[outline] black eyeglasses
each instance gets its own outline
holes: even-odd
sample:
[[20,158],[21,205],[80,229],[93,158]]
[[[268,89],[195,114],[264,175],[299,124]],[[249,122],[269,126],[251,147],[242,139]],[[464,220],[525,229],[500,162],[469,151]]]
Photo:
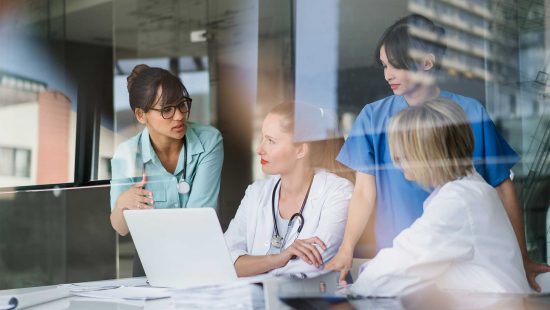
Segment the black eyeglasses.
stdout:
[[168,106],[166,106],[160,109],[153,108],[149,108],[149,110],[152,110],[160,112],[162,117],[165,119],[169,119],[173,117],[175,115],[176,109],[177,108],[180,112],[184,114],[189,112],[189,106],[193,99],[186,97],[176,105]]

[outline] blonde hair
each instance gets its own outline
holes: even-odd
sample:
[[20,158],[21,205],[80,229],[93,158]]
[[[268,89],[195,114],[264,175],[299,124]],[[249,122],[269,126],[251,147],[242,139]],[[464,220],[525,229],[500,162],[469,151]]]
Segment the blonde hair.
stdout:
[[436,98],[419,105],[410,107],[395,115],[389,125],[389,143],[392,159],[396,165],[401,167],[413,176],[416,182],[426,189],[436,187],[465,176],[473,171],[472,156],[474,145],[474,140],[472,130],[466,115],[461,106],[450,100],[442,98]]
[[[292,101],[276,105],[270,110],[269,114],[274,114],[282,117],[281,126],[284,131],[292,133],[296,144],[303,143],[307,143],[309,148],[308,157],[313,168],[321,168],[336,174],[349,180],[354,182],[354,174],[351,170],[337,161],[336,158],[345,140],[339,135],[337,131],[331,132],[325,132],[326,139],[311,141],[296,141],[295,122],[296,122],[295,109],[295,105]],[[319,108],[304,104],[301,108],[307,109],[308,122],[324,122],[323,111]]]

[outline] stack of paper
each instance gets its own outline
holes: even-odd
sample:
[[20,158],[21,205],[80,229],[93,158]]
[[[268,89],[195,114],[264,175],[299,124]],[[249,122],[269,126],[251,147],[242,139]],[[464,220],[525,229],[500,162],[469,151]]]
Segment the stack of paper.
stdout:
[[169,298],[171,295],[166,288],[139,287],[125,287],[121,287],[108,289],[87,290],[81,291],[71,291],[71,294],[75,296],[94,298],[107,299],[139,300],[144,300],[142,301]]
[[123,281],[113,282],[103,281],[105,282],[93,282],[63,285],[62,287],[68,289],[71,295],[75,296],[92,298],[105,299],[134,300],[142,300],[142,301],[159,299],[164,298],[168,298],[171,296],[167,288],[156,288],[146,285],[132,286],[136,283],[129,283],[129,286],[123,285],[119,285]]
[[265,309],[262,289],[260,285],[238,282],[233,283],[215,286],[201,287],[182,289],[172,291],[172,297],[177,307],[197,309]]

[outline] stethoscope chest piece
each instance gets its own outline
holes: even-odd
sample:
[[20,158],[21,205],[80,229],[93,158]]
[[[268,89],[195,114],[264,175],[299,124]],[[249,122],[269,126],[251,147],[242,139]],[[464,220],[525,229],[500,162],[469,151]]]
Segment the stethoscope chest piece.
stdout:
[[185,194],[189,193],[190,189],[190,184],[186,181],[182,179],[183,180],[180,180],[177,186],[178,188],[178,192],[181,194]]
[[283,244],[283,237],[277,235],[273,235],[271,241],[271,245],[276,248],[282,248]]

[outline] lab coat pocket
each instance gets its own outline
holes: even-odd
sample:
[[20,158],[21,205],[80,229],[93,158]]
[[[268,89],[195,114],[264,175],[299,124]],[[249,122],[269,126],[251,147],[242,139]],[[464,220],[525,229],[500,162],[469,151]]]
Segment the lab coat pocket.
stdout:
[[167,199],[166,190],[162,188],[163,189],[153,190],[154,209],[155,208],[159,209],[162,208],[166,208],[166,203]]

